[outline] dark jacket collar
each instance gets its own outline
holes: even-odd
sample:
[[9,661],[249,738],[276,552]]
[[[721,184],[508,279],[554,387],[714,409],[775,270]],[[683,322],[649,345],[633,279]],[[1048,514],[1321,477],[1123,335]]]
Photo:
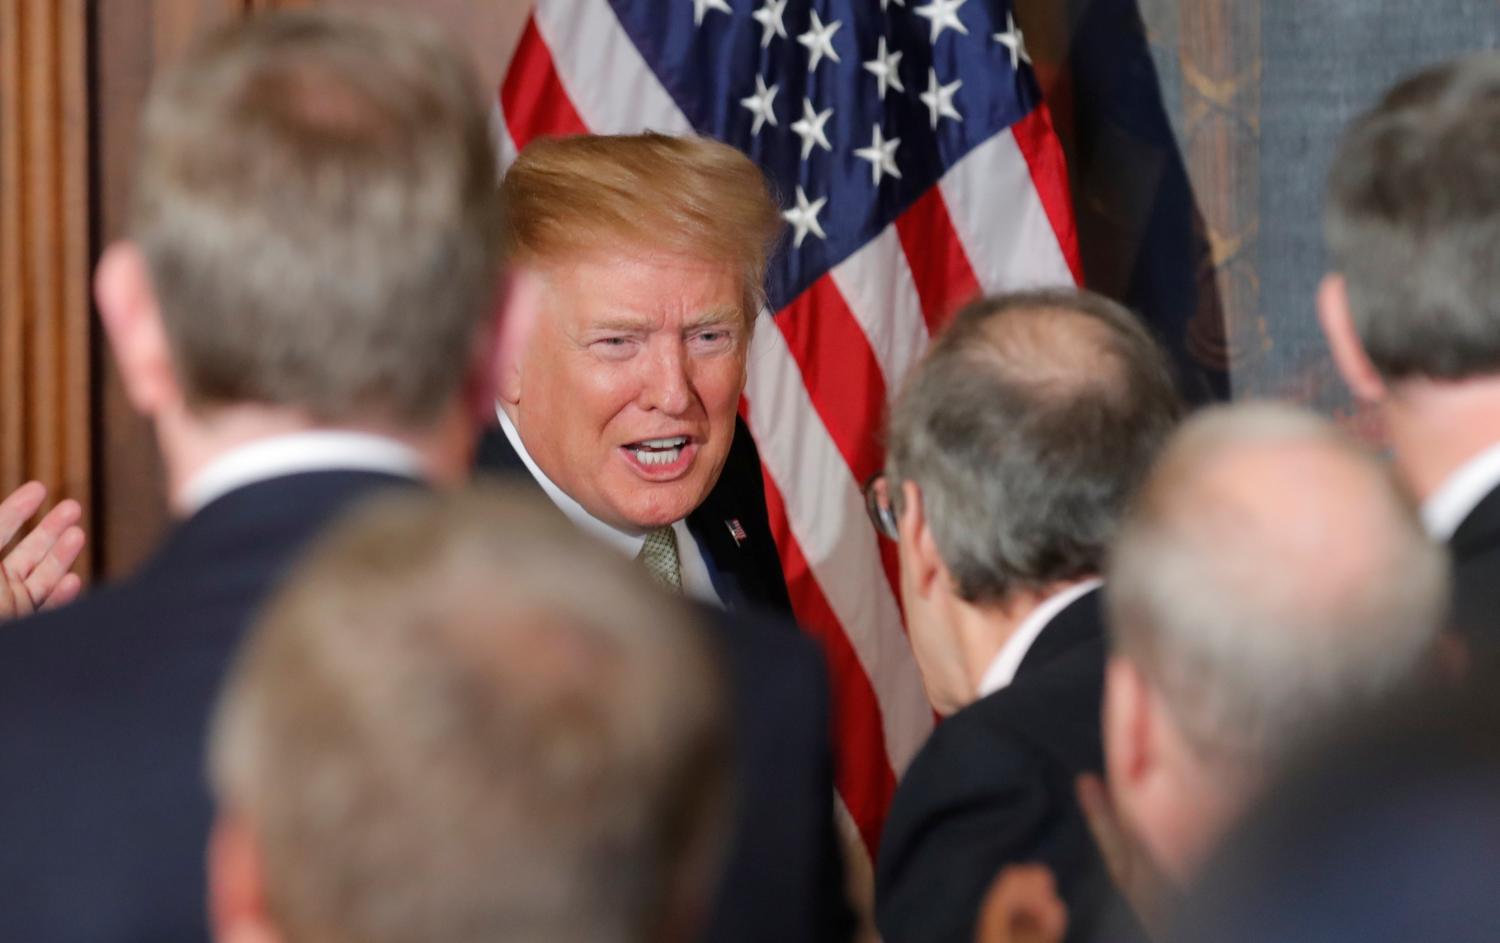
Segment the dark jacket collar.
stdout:
[[1017,678],[1042,668],[1080,646],[1101,639],[1103,635],[1102,593],[1098,587],[1084,593],[1055,615],[1040,632],[1017,668]]

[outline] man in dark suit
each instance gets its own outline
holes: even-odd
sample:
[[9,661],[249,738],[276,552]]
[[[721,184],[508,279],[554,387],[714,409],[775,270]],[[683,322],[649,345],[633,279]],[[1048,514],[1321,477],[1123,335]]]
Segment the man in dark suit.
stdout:
[[1347,130],[1330,172],[1324,224],[1332,265],[1318,292],[1319,317],[1337,369],[1356,398],[1374,407],[1388,437],[1401,476],[1420,501],[1428,532],[1449,545],[1455,562],[1453,626],[1478,657],[1491,658],[1500,648],[1500,300],[1500,270],[1493,248],[1500,243],[1500,177],[1493,170],[1500,159],[1500,55],[1487,54],[1439,65],[1402,81]]
[[710,940],[838,940],[849,933],[840,855],[833,824],[827,683],[815,645],[783,621],[791,607],[767,520],[758,454],[737,412],[768,253],[781,221],[760,171],[742,153],[712,140],[645,135],[539,139],[524,150],[502,181],[508,255],[521,297],[534,300],[538,317],[503,369],[497,408],[500,429],[490,432],[479,452],[480,471],[534,483],[571,522],[644,567],[654,579],[706,606],[725,651],[741,769],[734,845],[707,936]]
[[1165,356],[1129,311],[1090,293],[1056,289],[982,300],[960,312],[917,368],[893,406],[887,472],[869,488],[876,525],[898,544],[903,610],[929,699],[946,718],[906,771],[889,812],[877,868],[877,923],[886,943],[972,940],[980,902],[991,880],[1007,864],[1041,860],[1055,872],[1077,932],[1087,931],[1110,897],[1109,884],[1073,794],[1077,775],[1102,768],[1099,720],[1105,654],[1098,579],[1106,547],[1129,496],[1177,419],[1180,405]]
[[494,388],[499,215],[486,98],[464,62],[430,26],[403,18],[306,11],[256,18],[211,37],[157,82],[146,107],[129,237],[103,254],[95,282],[101,318],[131,401],[155,425],[177,522],[155,555],[133,576],[65,608],[7,625],[0,638],[0,938],[20,941],[206,940],[203,863],[211,812],[204,774],[204,739],[211,701],[249,617],[309,538],[346,506],[378,490],[464,475]]

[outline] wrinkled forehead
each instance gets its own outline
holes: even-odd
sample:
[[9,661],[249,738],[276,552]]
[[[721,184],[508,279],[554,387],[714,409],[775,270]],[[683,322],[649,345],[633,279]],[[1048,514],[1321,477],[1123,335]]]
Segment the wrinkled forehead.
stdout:
[[616,248],[564,254],[550,258],[535,257],[523,264],[538,277],[543,296],[544,317],[589,321],[628,318],[668,319],[681,323],[741,322],[753,317],[755,312],[746,310],[743,266],[731,260],[721,260],[671,251]]

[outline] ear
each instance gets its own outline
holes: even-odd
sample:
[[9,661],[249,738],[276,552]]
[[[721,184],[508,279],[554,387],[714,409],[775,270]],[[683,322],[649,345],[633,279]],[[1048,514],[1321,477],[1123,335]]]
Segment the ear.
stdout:
[[493,363],[496,399],[511,405],[519,403],[522,393],[525,352],[530,343],[540,317],[543,301],[544,285],[542,275],[534,269],[518,267],[509,275],[497,338],[498,342]]
[[93,290],[101,321],[131,405],[144,416],[153,417],[161,413],[167,405],[181,400],[181,390],[172,362],[170,349],[146,260],[138,248],[131,242],[118,242],[107,248],[96,267]]
[[925,513],[920,489],[913,481],[903,481],[901,485],[902,493],[902,508],[898,523],[898,551],[904,568],[908,568],[908,584],[921,598],[931,598],[937,588],[951,587],[951,576],[939,552]]
[[270,919],[266,900],[263,862],[251,830],[242,818],[221,810],[212,830],[208,851],[209,916],[215,943],[280,943],[280,936]]
[[1355,327],[1349,305],[1346,282],[1342,275],[1330,272],[1321,281],[1317,296],[1318,317],[1336,368],[1346,385],[1357,399],[1370,403],[1378,403],[1386,397],[1386,386],[1368,355]]
[[1102,723],[1107,775],[1111,789],[1118,795],[1126,795],[1139,789],[1159,760],[1155,732],[1154,703],[1145,679],[1132,661],[1121,655],[1112,655],[1106,668]]

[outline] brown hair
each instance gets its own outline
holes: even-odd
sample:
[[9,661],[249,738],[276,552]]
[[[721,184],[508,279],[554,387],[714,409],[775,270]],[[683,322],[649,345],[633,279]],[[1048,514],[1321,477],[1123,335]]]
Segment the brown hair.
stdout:
[[738,264],[744,276],[744,318],[751,325],[764,302],[764,277],[768,260],[781,229],[780,211],[763,174],[744,154],[729,146],[709,139],[648,133],[633,135],[589,135],[538,139],[527,146],[505,176],[500,189],[507,214],[505,244],[509,255],[523,261],[554,260],[570,255],[629,245]]
[[406,15],[306,10],[257,16],[212,35],[155,83],[145,111],[130,231],[147,258],[180,381],[195,410],[239,401],[295,406],[322,420],[431,421],[458,389],[477,337],[493,308],[500,253],[496,161],[488,129],[488,104],[466,62],[431,25]]
[[641,573],[576,530],[533,494],[482,492],[453,494],[405,493],[369,506],[329,534],[273,601],[232,672],[213,727],[212,768],[217,797],[248,827],[264,864],[268,911],[288,940],[374,943],[466,943],[473,940],[656,941],[703,904],[715,881],[727,803],[729,749],[721,682],[708,638],[683,604],[646,584]]

